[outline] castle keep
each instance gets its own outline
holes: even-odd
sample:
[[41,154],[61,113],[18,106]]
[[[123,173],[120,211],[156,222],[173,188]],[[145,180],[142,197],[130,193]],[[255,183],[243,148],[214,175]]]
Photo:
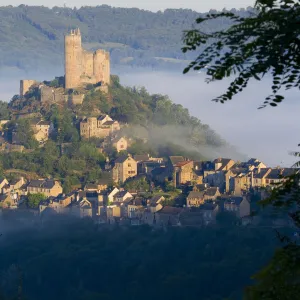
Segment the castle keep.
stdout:
[[104,50],[100,49],[94,52],[85,51],[82,47],[81,36],[80,29],[71,30],[71,32],[65,36],[65,88],[68,89],[76,88],[82,85],[87,84],[96,84],[100,82],[104,85],[108,85],[110,82],[110,58],[109,53]]
[[[70,89],[74,89],[85,86],[88,84],[99,84],[98,89],[107,93],[110,82],[110,57],[109,52],[99,49],[94,52],[90,52],[82,48],[81,34],[79,28],[78,28],[65,35],[65,84],[64,88],[67,90]],[[42,102],[54,103],[63,102],[68,102],[74,105],[81,105],[85,94],[69,94],[60,86],[59,88],[51,87],[34,80],[20,80],[20,96],[22,97],[34,87],[38,87],[40,90],[40,97]]]

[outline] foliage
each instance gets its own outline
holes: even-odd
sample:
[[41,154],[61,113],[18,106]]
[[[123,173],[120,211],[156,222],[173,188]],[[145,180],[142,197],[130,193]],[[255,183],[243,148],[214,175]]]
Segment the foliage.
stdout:
[[264,103],[261,107],[265,107],[268,104],[275,106],[283,100],[284,96],[278,92],[282,89],[300,88],[300,79],[299,22],[300,4],[298,0],[284,0],[280,1],[270,0],[259,0],[256,4],[256,11],[246,17],[241,17],[234,13],[228,12],[209,14],[205,17],[197,18],[196,23],[201,24],[213,20],[226,17],[232,20],[234,24],[228,28],[211,32],[207,32],[197,29],[186,31],[184,37],[184,41],[186,45],[182,49],[184,53],[188,51],[195,50],[200,46],[204,46],[209,43],[209,45],[203,48],[199,56],[183,71],[186,73],[192,69],[197,71],[205,69],[208,76],[208,82],[222,79],[234,75],[234,79],[225,93],[213,100],[223,103],[228,100],[231,100],[233,96],[245,89],[251,79],[261,80],[266,74],[271,74],[273,80],[272,89],[272,93],[266,99]]
[[150,189],[150,185],[146,177],[147,176],[138,176],[137,178],[129,179],[125,182],[124,187],[127,190],[135,191],[139,191],[148,192]]
[[3,101],[0,101],[0,120],[9,120],[10,118],[10,112],[8,107],[8,103]]
[[[190,300],[198,299],[215,300],[228,298],[234,300],[240,299],[244,286],[251,283],[250,275],[267,262],[278,243],[270,233],[270,229],[237,227],[227,228],[208,228],[204,230],[189,228],[170,228],[166,231],[154,230],[145,226],[109,228],[95,226],[91,220],[74,220],[67,217],[52,216],[42,222],[37,219],[29,225],[10,233],[4,236],[5,242],[0,244],[0,270],[3,275],[13,263],[18,263],[26,275],[23,282],[25,296],[30,300],[40,299],[42,294],[44,300],[53,299],[75,300],[86,299],[85,296],[94,293],[106,299],[165,299],[184,299],[188,293]],[[16,228],[20,218],[6,221]],[[218,282],[215,288],[211,289],[211,282]]]
[[31,208],[35,209],[39,207],[39,205],[42,201],[46,199],[46,196],[42,193],[37,193],[33,194],[29,193],[27,196],[27,202],[26,202],[28,207]]
[[[157,153],[159,149],[167,153],[172,152],[176,149],[180,152],[186,152],[190,153],[194,151],[193,155],[195,155],[197,147],[203,145],[207,145],[215,147],[226,145],[226,142],[207,125],[202,124],[200,120],[190,115],[188,110],[181,105],[173,103],[167,96],[157,94],[151,95],[147,92],[145,88],[125,87],[121,85],[117,76],[112,76],[112,83],[110,89],[110,96],[108,97],[99,91],[93,91],[87,94],[82,107],[75,112],[79,115],[86,115],[90,112],[98,111],[109,114],[112,118],[127,124],[123,131],[126,135],[135,139],[138,144],[134,143],[129,148],[138,154],[145,150],[148,153]],[[197,152],[198,160],[201,153]],[[148,143],[144,141],[148,139]]]
[[[181,69],[193,55],[184,54],[180,51],[181,39],[181,32],[185,29],[191,27],[194,19],[203,15],[189,9],[167,9],[156,13],[135,8],[118,8],[102,5],[95,7],[68,8],[56,7],[51,8],[34,6],[21,5],[17,7],[7,6],[0,9],[1,28],[0,33],[2,59],[0,63],[1,68],[6,67],[14,67],[26,70],[39,70],[63,64],[64,42],[64,35],[69,28],[80,27],[82,34],[84,46],[89,49],[103,48],[111,52],[112,65],[136,67],[145,67],[173,69]],[[222,28],[223,22],[213,21],[206,28]],[[245,15],[246,11],[240,10],[239,15]],[[23,39],[22,48],[17,44]],[[41,49],[37,53],[36,49]]]
[[38,143],[36,139],[34,137],[34,133],[32,129],[31,124],[29,119],[21,119],[16,121],[12,121],[6,124],[5,128],[12,134],[14,134],[14,141],[18,144],[24,145],[24,147],[30,149],[34,149],[38,147]]
[[253,277],[258,283],[258,284],[246,290],[246,299],[249,300],[273,299],[284,300],[296,299],[300,292],[299,277],[300,279],[300,267],[299,263],[300,257],[300,245],[290,244],[276,251],[270,263]]

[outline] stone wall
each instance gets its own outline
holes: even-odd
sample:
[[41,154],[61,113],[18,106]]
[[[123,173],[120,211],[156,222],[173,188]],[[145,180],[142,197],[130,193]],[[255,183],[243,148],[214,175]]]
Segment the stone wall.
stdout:
[[23,97],[29,90],[34,84],[37,84],[37,81],[33,80],[21,80],[20,83],[20,96]]
[[64,88],[55,88],[46,86],[42,86],[40,87],[41,95],[41,102],[44,103],[61,103],[65,102]]

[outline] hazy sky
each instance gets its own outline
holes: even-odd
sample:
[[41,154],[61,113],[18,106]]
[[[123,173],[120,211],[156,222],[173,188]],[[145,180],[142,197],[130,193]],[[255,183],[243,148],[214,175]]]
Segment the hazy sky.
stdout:
[[189,8],[201,12],[205,12],[211,9],[223,9],[225,6],[227,9],[234,8],[239,8],[251,6],[254,4],[255,0],[209,0],[211,1],[203,0],[150,0],[109,0],[104,1],[90,0],[54,0],[50,1],[42,0],[0,0],[0,5],[18,5],[22,4],[33,5],[56,6],[63,6],[65,2],[68,7],[94,6],[97,5],[107,4],[111,6],[122,7],[138,7],[138,8],[156,11],[159,10],[163,10],[167,8]]

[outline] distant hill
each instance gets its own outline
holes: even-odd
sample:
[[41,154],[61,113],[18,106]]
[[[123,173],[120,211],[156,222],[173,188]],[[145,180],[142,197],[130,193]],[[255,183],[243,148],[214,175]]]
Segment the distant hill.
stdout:
[[[63,39],[65,33],[71,28],[80,27],[86,49],[104,48],[111,51],[112,66],[122,66],[164,68],[183,68],[195,54],[191,53],[185,54],[181,53],[183,31],[192,28],[196,18],[203,15],[194,11],[186,9],[168,9],[163,12],[153,12],[132,8],[116,8],[105,5],[94,7],[84,7],[77,9],[55,7],[51,9],[44,7],[19,5],[19,7],[8,6],[0,8],[0,68],[15,68],[27,71],[33,70],[41,70],[49,65],[63,68],[63,50],[64,46]],[[220,20],[202,25],[207,29],[212,30],[220,29],[230,24],[228,20]],[[234,11],[241,15],[246,15],[254,11],[251,7],[246,10]]]

